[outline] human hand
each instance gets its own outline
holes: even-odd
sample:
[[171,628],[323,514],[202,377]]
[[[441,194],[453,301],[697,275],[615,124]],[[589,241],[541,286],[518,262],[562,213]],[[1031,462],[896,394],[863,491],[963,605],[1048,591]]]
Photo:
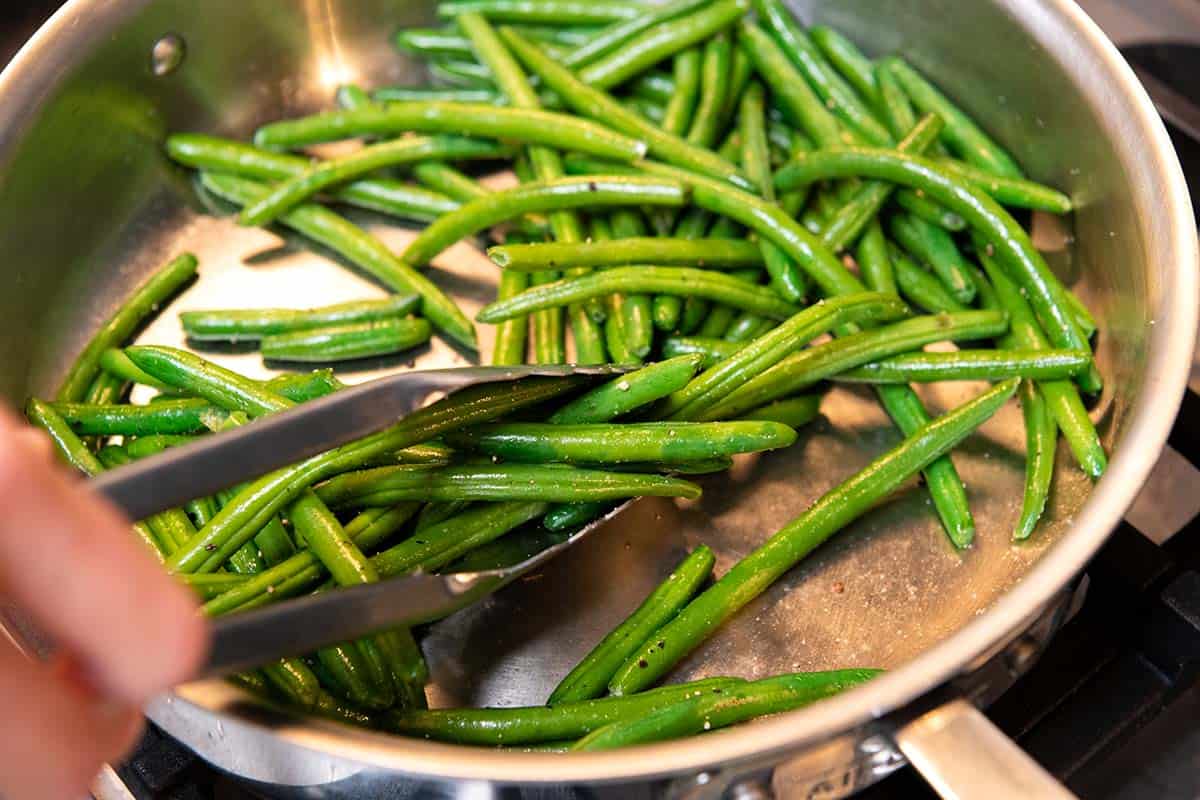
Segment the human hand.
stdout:
[[141,725],[141,706],[154,694],[189,677],[198,668],[206,645],[206,627],[189,592],[169,577],[132,535],[128,523],[113,506],[91,492],[54,458],[50,441],[41,432],[23,425],[7,409],[0,409],[0,595],[20,607],[56,645],[55,655],[46,663],[30,661],[0,635],[0,798],[77,798],[86,796],[89,783],[104,762],[118,758],[136,742]]

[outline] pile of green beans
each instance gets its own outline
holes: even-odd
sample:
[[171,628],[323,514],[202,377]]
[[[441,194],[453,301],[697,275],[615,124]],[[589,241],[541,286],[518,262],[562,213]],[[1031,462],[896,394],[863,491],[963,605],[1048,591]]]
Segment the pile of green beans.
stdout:
[[[780,0],[445,0],[437,6],[443,27],[399,31],[394,44],[428,66],[428,86],[340,86],[328,111],[264,124],[246,142],[182,131],[167,137],[166,155],[197,173],[197,190],[238,210],[238,224],[288,228],[374,279],[390,296],[312,308],[187,309],[177,314],[190,348],[257,347],[268,366],[403,357],[438,334],[474,358],[479,324],[495,326],[490,363],[627,364],[617,377],[542,378],[472,387],[399,420],[389,429],[134,524],[132,533],[217,616],[301,595],[403,575],[510,566],[602,518],[626,499],[649,496],[692,502],[741,456],[786,448],[852,383],[869,383],[903,438],[727,569],[728,556],[697,542],[616,627],[593,643],[540,707],[427,710],[428,668],[413,630],[391,630],[268,665],[236,681],[310,712],[401,734],[475,745],[599,750],[685,736],[806,705],[872,679],[870,665],[746,680],[724,677],[654,688],[681,660],[800,561],[919,472],[951,547],[970,548],[977,529],[950,452],[1019,391],[1026,436],[1025,489],[1012,538],[1034,536],[1051,492],[1059,434],[1087,476],[1099,479],[1108,458],[1083,401],[1103,388],[1093,351],[1097,320],[1038,254],[1023,219],[1074,210],[1070,195],[1027,178],[1013,155],[928,77],[895,55],[873,59],[833,28],[803,26]],[[197,259],[184,253],[143,282],[87,343],[52,401],[30,400],[26,416],[49,434],[63,459],[89,476],[342,389],[329,370],[252,380],[188,350],[132,342],[139,329],[197,275]],[[439,270],[464,240],[481,245],[497,268],[497,295],[469,318],[440,285]],[[911,383],[990,381],[973,400],[936,418],[926,412]],[[395,252],[362,214],[426,224]],[[134,385],[158,394],[146,404],[126,401]],[[516,184],[482,180],[511,169]]]

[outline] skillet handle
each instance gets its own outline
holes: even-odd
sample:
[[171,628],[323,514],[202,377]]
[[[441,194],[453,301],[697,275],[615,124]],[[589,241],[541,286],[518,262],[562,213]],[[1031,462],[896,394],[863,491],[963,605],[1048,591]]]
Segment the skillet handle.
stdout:
[[1076,797],[1022,750],[973,705],[964,699],[957,699],[924,714],[895,732],[894,739],[901,752],[939,795],[947,800],[959,800],[1009,797],[1033,800],[1064,800]]

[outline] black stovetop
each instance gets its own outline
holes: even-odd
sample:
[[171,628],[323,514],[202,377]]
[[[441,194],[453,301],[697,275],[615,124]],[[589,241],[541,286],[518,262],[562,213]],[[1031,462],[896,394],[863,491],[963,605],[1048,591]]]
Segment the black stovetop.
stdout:
[[[998,725],[1080,797],[1090,800],[1156,797],[1171,800],[1200,797],[1200,645],[1200,519],[1194,519],[1179,531],[1156,531],[1157,545],[1129,524],[1123,524],[1088,569],[1089,588],[1081,610],[1064,626],[1036,667],[987,712]],[[117,772],[137,800],[246,800],[252,796],[234,782],[216,774],[170,738],[151,728],[135,753]],[[1123,29],[1144,43],[1148,26],[1179,15],[1200,17],[1194,0],[1084,0],[1080,1],[1121,44]],[[1128,57],[1200,104],[1200,47],[1137,43],[1122,48]],[[59,3],[55,0],[8,0],[0,17],[0,64],[4,62]],[[1200,395],[1188,392],[1170,444],[1192,468],[1200,469]],[[928,798],[935,796],[911,769],[902,769],[860,796],[868,800]],[[1171,130],[1195,198],[1200,196],[1200,143]],[[1178,40],[1182,32],[1171,29],[1164,38]],[[1192,40],[1200,42],[1200,28]]]

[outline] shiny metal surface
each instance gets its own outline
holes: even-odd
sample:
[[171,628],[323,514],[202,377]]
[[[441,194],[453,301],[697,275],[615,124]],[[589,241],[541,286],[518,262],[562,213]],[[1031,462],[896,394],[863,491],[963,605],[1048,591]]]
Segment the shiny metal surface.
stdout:
[[[800,776],[791,786],[827,786],[838,797],[894,767],[891,714],[947,682],[975,698],[975,670],[1003,662],[1005,648],[1059,599],[1134,498],[1166,438],[1190,364],[1196,323],[1196,238],[1189,200],[1174,154],[1149,101],[1110,44],[1069,0],[914,1],[897,8],[868,0],[797,3],[808,19],[835,24],[876,52],[899,49],[929,71],[1012,150],[1033,176],[1068,189],[1080,207],[1073,231],[1040,217],[1034,231],[1059,274],[1077,285],[1103,324],[1098,354],[1109,385],[1094,414],[1114,455],[1110,471],[1092,492],[1063,452],[1047,525],[1028,546],[1007,541],[1020,502],[1022,438],[1018,410],[1007,408],[955,455],[979,523],[978,544],[966,554],[952,553],[916,485],[847,530],[750,607],[679,668],[674,677],[850,666],[882,666],[891,671],[865,687],[807,709],[696,739],[610,754],[559,756],[474,750],[390,737],[275,713],[220,682],[189,685],[153,704],[151,717],[219,766],[273,786],[310,786],[305,796],[351,796],[410,775],[447,797],[511,782],[601,784],[596,796],[633,797],[635,784],[680,797],[716,797],[744,778]],[[284,11],[269,0],[210,0],[201,7],[183,0],[73,0],[0,76],[0,258],[9,290],[0,301],[0,390],[12,398],[49,389],[91,329],[145,272],[180,249],[193,249],[202,260],[201,279],[173,308],[329,302],[380,293],[326,258],[268,234],[204,215],[188,180],[159,157],[156,145],[166,130],[203,130],[243,135],[258,121],[326,106],[337,83],[351,78],[375,86],[414,74],[386,42],[394,27],[428,21],[430,4],[379,0],[303,0]],[[712,545],[722,570],[897,437],[872,399],[838,388],[823,407],[828,420],[812,426],[789,452],[740,462],[732,476],[706,480],[706,496],[694,503],[643,502],[533,577],[433,627],[425,643],[436,682],[430,694],[434,705],[542,702],[551,685],[696,542]],[[492,293],[492,265],[468,244],[460,244],[437,260],[435,275],[473,312]],[[183,38],[187,57],[169,76],[154,77],[150,49],[167,32]],[[951,406],[979,388],[947,384],[924,393],[934,409]],[[416,360],[421,367],[461,364],[463,355],[437,342]],[[170,313],[144,333],[143,341],[181,343]],[[255,355],[227,354],[220,361],[254,375],[266,374]],[[1016,674],[1002,669],[977,696],[991,696]],[[397,246],[412,233],[389,225],[382,234]]]

